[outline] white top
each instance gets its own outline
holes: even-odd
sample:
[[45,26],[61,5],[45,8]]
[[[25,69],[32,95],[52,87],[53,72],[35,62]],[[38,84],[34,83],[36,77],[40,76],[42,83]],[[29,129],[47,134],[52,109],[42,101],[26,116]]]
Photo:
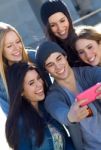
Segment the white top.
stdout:
[[0,150],[11,150],[11,147],[10,149],[6,140],[5,131],[5,130],[6,116],[2,110],[1,106],[0,109]]

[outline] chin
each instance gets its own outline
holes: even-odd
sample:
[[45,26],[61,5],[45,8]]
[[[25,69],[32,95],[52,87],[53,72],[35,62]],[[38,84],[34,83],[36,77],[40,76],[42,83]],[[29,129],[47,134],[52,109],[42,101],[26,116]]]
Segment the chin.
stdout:
[[40,96],[41,101],[42,100],[46,97],[45,96],[44,94]]
[[68,37],[60,37],[61,40],[64,40]]
[[19,62],[22,61],[22,56],[21,58],[15,59],[15,62]]

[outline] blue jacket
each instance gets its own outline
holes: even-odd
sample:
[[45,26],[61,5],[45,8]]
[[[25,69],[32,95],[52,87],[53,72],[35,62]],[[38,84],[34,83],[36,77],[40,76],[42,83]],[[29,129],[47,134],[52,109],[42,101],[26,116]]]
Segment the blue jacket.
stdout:
[[[73,124],[68,121],[67,116],[69,110],[71,105],[70,97],[69,96],[58,83],[54,82],[54,83],[50,88],[45,100],[45,105],[47,110],[52,116],[53,117],[61,123],[67,125],[76,149],[77,150],[81,150],[83,149],[82,134],[80,128],[80,124],[78,123],[73,123]],[[94,85],[98,82],[101,82],[101,67],[75,67],[74,69],[73,67],[74,74],[76,79],[82,88],[84,90]],[[97,100],[99,101],[95,101],[94,103],[97,109],[97,110],[101,112],[101,100]]]
[[73,144],[70,137],[69,138],[63,126],[60,124],[49,115],[47,115],[49,114],[45,112],[45,126],[46,124],[45,131],[45,135],[43,143],[40,147],[37,147],[35,144],[35,133],[33,130],[31,135],[30,137],[26,136],[25,131],[26,131],[24,127],[24,126],[23,122],[22,125],[20,127],[20,132],[19,130],[20,136],[19,134],[20,139],[19,139],[20,141],[18,150],[54,150],[54,148],[52,136],[50,131],[48,127],[48,123],[55,127],[61,134],[63,137],[63,146],[64,144],[63,150],[75,150],[73,146]]

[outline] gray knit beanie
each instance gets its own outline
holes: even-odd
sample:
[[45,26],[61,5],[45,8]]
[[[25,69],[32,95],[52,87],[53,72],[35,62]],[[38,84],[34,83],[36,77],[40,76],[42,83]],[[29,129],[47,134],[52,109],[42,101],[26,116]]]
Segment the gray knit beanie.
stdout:
[[55,52],[58,52],[64,54],[62,55],[66,55],[65,51],[56,43],[51,41],[46,41],[44,42],[38,47],[36,57],[36,62],[40,69],[43,70],[41,69],[45,70],[45,62],[50,55]]
[[67,19],[68,17],[70,21],[71,20],[70,15],[65,4],[62,0],[48,0],[42,4],[40,12],[41,19],[44,25],[46,25],[48,21],[48,18],[55,13],[60,12],[64,13],[67,17]]

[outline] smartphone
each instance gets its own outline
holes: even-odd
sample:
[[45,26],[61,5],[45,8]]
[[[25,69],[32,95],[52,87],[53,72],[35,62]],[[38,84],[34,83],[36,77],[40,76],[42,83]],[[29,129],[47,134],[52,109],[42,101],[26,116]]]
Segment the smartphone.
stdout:
[[95,100],[96,100],[96,97],[100,94],[101,94],[101,93],[98,93],[96,91],[97,88],[101,86],[101,83],[97,83],[97,84],[93,86],[81,93],[77,95],[76,99],[78,100],[76,101],[84,100],[82,99],[86,99],[88,100],[83,103],[82,103],[81,107],[82,106],[86,105]]

